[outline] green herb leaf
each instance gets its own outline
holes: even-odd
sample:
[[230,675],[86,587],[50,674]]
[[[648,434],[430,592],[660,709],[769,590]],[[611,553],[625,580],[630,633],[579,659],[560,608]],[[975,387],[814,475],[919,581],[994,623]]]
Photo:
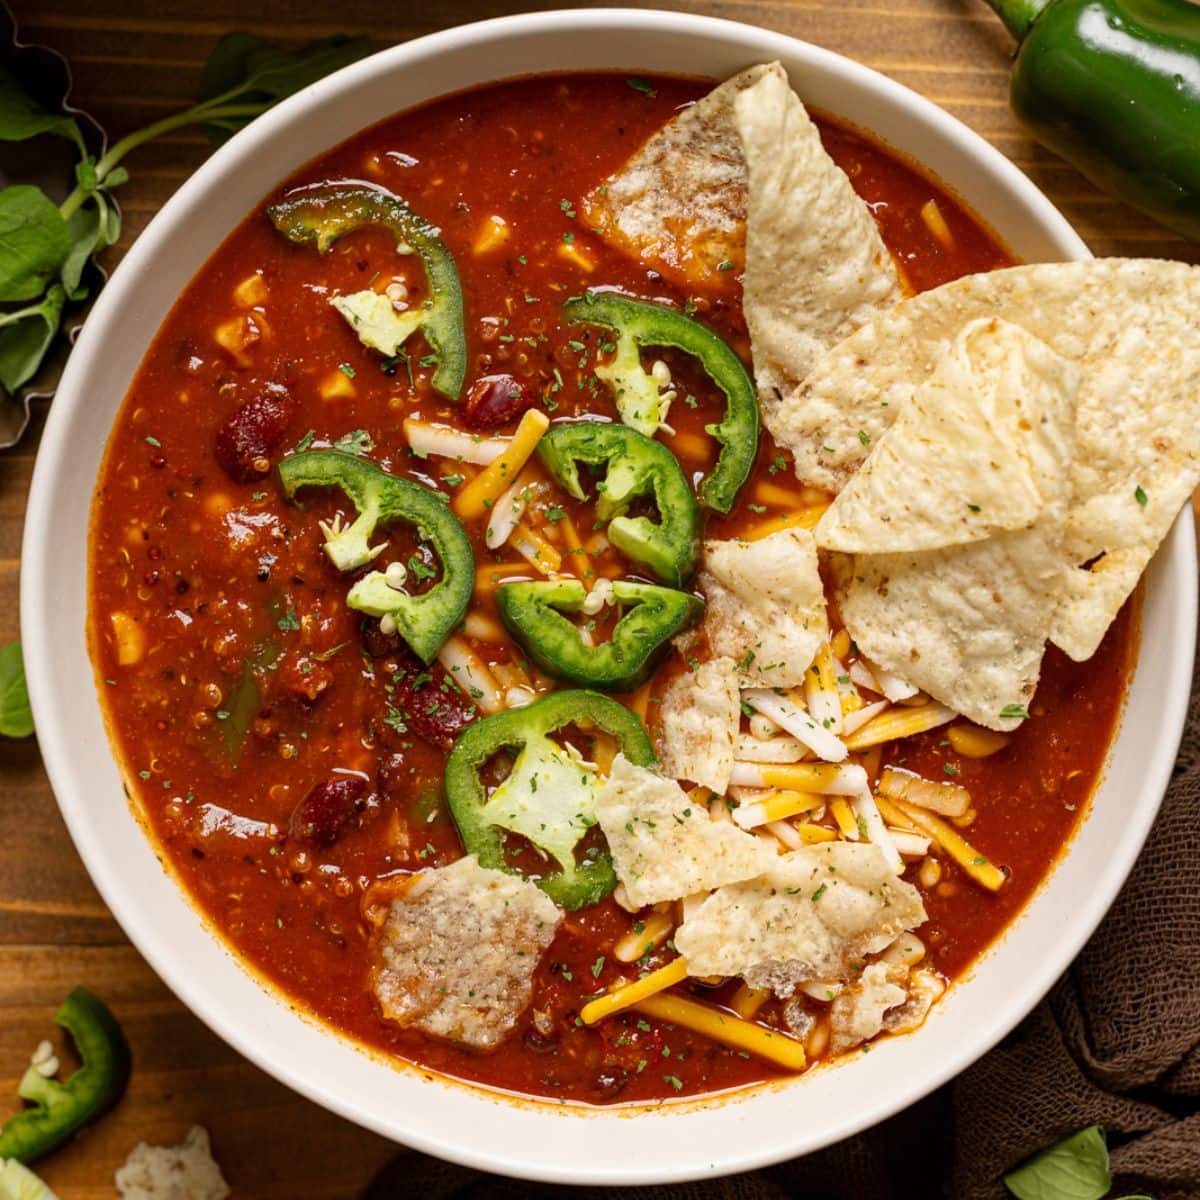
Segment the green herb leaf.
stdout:
[[76,210],[66,222],[71,241],[71,249],[61,268],[61,281],[71,299],[82,299],[79,289],[82,276],[88,262],[93,255],[114,242],[119,235],[119,217],[101,193],[94,193],[89,204]]
[[0,385],[10,393],[14,392],[34,375],[60,326],[66,294],[62,286],[55,283],[38,303],[0,316]]
[[1004,1182],[1010,1192],[1020,1200],[1102,1200],[1111,1187],[1108,1153],[1102,1129],[1097,1125],[1085,1129],[1038,1153],[1004,1177]]
[[[211,55],[202,74],[197,97],[200,102],[236,99],[238,108],[257,106],[262,110],[310,85],[328,74],[365,56],[371,50],[367,39],[332,38],[294,53],[280,50],[251,35],[234,32],[222,39]],[[206,124],[205,129],[214,144],[219,145],[252,120],[255,113],[223,116]]]
[[277,621],[277,626],[280,631],[292,631],[301,629],[300,622],[294,608],[289,607],[284,616]]
[[66,221],[52,201],[38,187],[19,185],[0,190],[0,301],[26,301],[39,298],[58,277],[71,249],[71,238]]
[[326,661],[334,657],[349,645],[349,642],[342,642],[327,650],[313,653],[312,657],[319,661]]
[[1007,704],[1001,711],[999,715],[1002,719],[1028,719],[1030,715],[1024,705],[1016,704]]
[[33,720],[27,691],[20,644],[14,641],[0,649],[0,735],[12,738],[28,737],[33,731]]
[[1148,498],[1147,494],[1141,486],[1137,486],[1134,493],[1135,499],[1139,506],[1144,507],[1148,504]]
[[28,95],[17,80],[6,69],[0,69],[0,141],[19,142],[44,134],[50,134],[72,140],[80,149],[81,153],[85,152],[83,137],[75,120],[66,114],[49,112],[41,107],[35,99]]
[[644,79],[635,77],[626,79],[627,86],[631,89],[642,93],[652,98],[657,95],[656,90]]
[[349,432],[332,444],[334,449],[361,457],[370,453],[375,447],[375,443],[367,431],[360,429]]

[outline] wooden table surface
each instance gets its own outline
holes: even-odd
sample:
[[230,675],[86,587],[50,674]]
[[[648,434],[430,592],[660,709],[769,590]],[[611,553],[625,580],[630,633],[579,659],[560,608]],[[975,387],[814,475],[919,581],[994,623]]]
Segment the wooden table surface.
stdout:
[[[238,1198],[308,1200],[356,1197],[396,1149],[291,1093],[229,1050],[172,996],[128,943],[89,881],[60,819],[34,742],[0,741],[0,1118],[4,1117],[29,1053],[48,1030],[56,1003],[77,983],[86,982],[109,999],[129,1034],[137,1063],[132,1083],[121,1107],[44,1165],[43,1174],[64,1200],[113,1197],[112,1172],[136,1142],[174,1143],[194,1121],[208,1126],[219,1158]],[[339,32],[368,36],[380,47],[469,20],[561,5],[497,0],[361,0],[349,6],[300,0],[13,0],[24,38],[50,45],[70,58],[76,81],[73,99],[118,136],[187,105],[206,57],[219,37],[233,28],[294,43]],[[1191,247],[1107,198],[1020,133],[1007,107],[1008,38],[978,0],[731,0],[689,3],[659,5],[751,22],[815,42],[878,69],[942,105],[1008,155],[1059,205],[1098,254],[1174,257],[1200,263],[1200,247]],[[133,178],[120,194],[126,224],[114,260],[209,150],[200,134],[185,132],[145,147],[126,161]],[[40,409],[24,445],[0,455],[0,644],[17,636],[18,553],[25,503],[44,412]]]

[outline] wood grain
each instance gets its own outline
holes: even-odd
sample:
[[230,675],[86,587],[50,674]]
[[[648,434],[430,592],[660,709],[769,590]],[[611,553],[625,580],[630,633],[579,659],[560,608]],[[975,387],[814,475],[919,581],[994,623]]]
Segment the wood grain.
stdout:
[[[137,1064],[130,1092],[116,1111],[45,1165],[43,1173],[64,1200],[111,1198],[113,1170],[137,1141],[176,1141],[194,1121],[208,1126],[237,1197],[339,1200],[358,1195],[396,1148],[326,1113],[275,1083],[231,1051],[178,1003],[128,944],[87,878],[62,824],[33,742],[0,742],[0,1118],[5,1114],[27,1056],[49,1029],[57,1002],[78,982],[87,982],[109,998],[129,1033]],[[658,6],[755,23],[817,43],[872,66],[940,104],[1007,154],[1057,203],[1098,255],[1155,255],[1200,263],[1200,247],[1188,245],[1104,196],[1021,133],[1006,104],[1009,40],[1000,26],[977,0],[725,0],[703,3],[676,0]],[[24,37],[53,46],[71,59],[76,81],[73,97],[116,137],[188,104],[205,60],[221,34],[237,28],[291,44],[338,32],[367,36],[380,47],[450,25],[514,12],[562,7],[546,2],[360,0],[343,14],[325,0],[266,0],[250,7],[241,0],[14,0]],[[209,152],[199,134],[181,133],[139,150],[128,162],[133,180],[120,192],[125,221],[122,242],[109,253],[114,263],[167,198]],[[39,411],[23,446],[0,456],[0,644],[16,636],[19,545],[26,497],[44,413]]]

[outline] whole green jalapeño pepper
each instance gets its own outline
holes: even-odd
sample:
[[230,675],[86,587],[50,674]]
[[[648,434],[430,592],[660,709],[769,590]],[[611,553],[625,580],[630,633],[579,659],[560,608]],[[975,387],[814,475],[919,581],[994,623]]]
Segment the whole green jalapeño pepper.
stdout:
[[569,324],[599,325],[616,333],[615,356],[611,362],[596,367],[596,374],[613,388],[620,419],[649,438],[660,427],[662,411],[661,385],[642,367],[639,351],[646,347],[674,347],[696,358],[711,381],[726,395],[726,412],[721,422],[705,428],[722,446],[715,466],[698,488],[703,505],[724,513],[730,510],[755,461],[759,432],[759,413],[754,385],[742,362],[730,347],[707,327],[671,308],[609,292],[591,292],[567,302],[563,309]]
[[[596,487],[595,513],[599,522],[608,522],[607,537],[615,547],[631,559],[648,567],[657,578],[674,587],[683,586],[695,570],[700,552],[701,520],[699,508],[680,466],[665,446],[625,425],[594,422],[579,422],[554,425],[541,439],[536,450],[544,465],[570,495],[581,501],[586,499],[579,465],[606,470]],[[634,500],[651,498],[659,514],[657,523],[646,516],[629,517],[627,513]]]
[[315,245],[322,254],[342,236],[371,225],[383,226],[395,235],[400,253],[416,253],[421,257],[427,277],[429,294],[421,309],[401,314],[394,313],[387,298],[367,292],[337,298],[332,302],[355,329],[362,341],[388,356],[396,354],[407,336],[420,327],[438,362],[431,378],[433,388],[452,401],[458,401],[466,375],[467,351],[462,291],[454,259],[434,226],[413,211],[401,198],[383,189],[343,184],[305,188],[267,209],[269,217],[277,229],[292,242]]
[[987,0],[1020,42],[1010,85],[1013,109],[1040,143],[1074,164],[1093,183],[1189,239],[1200,240],[1200,6],[1187,0]]
[[339,487],[355,506],[358,516],[349,526],[322,523],[326,554],[340,571],[357,570],[373,560],[385,547],[369,545],[379,526],[400,519],[417,526],[422,538],[431,543],[441,562],[441,578],[426,591],[415,595],[402,590],[403,583],[385,572],[373,571],[354,584],[346,600],[349,608],[394,622],[395,629],[426,665],[433,660],[444,641],[463,618],[474,588],[474,557],[470,541],[460,521],[451,513],[445,496],[412,481],[392,475],[354,455],[334,450],[313,450],[292,455],[279,463],[279,475],[285,494],[291,499],[301,487]]
[[71,992],[54,1015],[55,1021],[69,1032],[83,1065],[64,1082],[43,1076],[36,1066],[28,1067],[18,1086],[18,1095],[32,1105],[10,1118],[0,1129],[0,1159],[15,1159],[25,1164],[34,1161],[61,1145],[86,1123],[100,1116],[119,1100],[127,1084],[131,1067],[130,1050],[118,1023],[106,1006],[90,990],[79,986]]
[[[534,880],[557,905],[574,910],[602,899],[616,886],[616,876],[608,849],[595,846],[577,862],[577,845],[596,823],[595,798],[599,785],[594,768],[550,736],[572,728],[584,733],[595,730],[613,736],[623,754],[636,765],[651,766],[656,760],[650,739],[640,719],[617,701],[590,690],[553,692],[526,707],[508,710],[479,720],[462,733],[450,753],[445,772],[446,797],[464,846],[484,867],[520,874],[507,859],[505,832],[522,836],[558,866]],[[510,774],[488,795],[480,772],[502,751],[516,754]]]
[[554,678],[570,684],[627,692],[645,680],[673,636],[690,626],[704,609],[701,600],[685,592],[643,583],[622,580],[611,583],[612,599],[625,610],[613,629],[609,640],[599,645],[585,645],[579,628],[562,613],[579,613],[588,594],[579,579],[502,583],[496,591],[496,602],[505,625],[537,665]]

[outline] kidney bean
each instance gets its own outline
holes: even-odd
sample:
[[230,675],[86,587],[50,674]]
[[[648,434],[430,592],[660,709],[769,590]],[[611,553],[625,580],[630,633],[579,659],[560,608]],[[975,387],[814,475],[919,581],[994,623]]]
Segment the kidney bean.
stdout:
[[395,656],[399,664],[395,674],[392,704],[405,727],[405,732],[414,734],[435,746],[448,750],[465,727],[478,717],[476,706],[462,691],[449,673],[437,661],[427,667],[404,646]]
[[534,1053],[543,1054],[555,1052],[559,1045],[559,1035],[553,1018],[547,1010],[533,1009],[531,1016],[531,1021],[523,1036],[524,1045]]
[[403,643],[398,634],[387,634],[383,632],[380,622],[377,618],[363,616],[360,620],[359,627],[364,649],[371,659],[377,660],[402,655]]
[[329,845],[335,841],[349,822],[361,811],[368,789],[368,782],[359,776],[335,775],[315,785],[293,811],[288,832],[292,838],[320,846]]
[[536,403],[537,395],[510,374],[495,374],[481,377],[472,384],[459,409],[462,422],[467,428],[475,430],[493,430],[516,419]]
[[295,402],[287,391],[277,385],[272,385],[234,410],[217,431],[214,456],[227,475],[237,482],[251,482],[264,476],[271,467],[270,456],[280,445],[285,437],[295,409]]
[[630,1077],[629,1071],[620,1065],[605,1063],[596,1073],[591,1082],[592,1089],[600,1099],[607,1100],[615,1098],[628,1084]]

